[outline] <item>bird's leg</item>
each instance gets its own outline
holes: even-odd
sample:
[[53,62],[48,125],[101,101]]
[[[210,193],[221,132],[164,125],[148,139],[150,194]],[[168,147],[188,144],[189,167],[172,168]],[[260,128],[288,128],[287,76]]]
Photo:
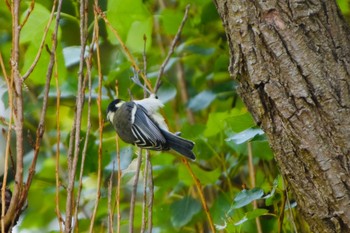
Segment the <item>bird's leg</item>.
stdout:
[[139,72],[138,72],[134,69],[133,68],[133,72],[134,74],[132,78],[131,76],[131,80],[137,85],[144,89],[144,91],[145,91],[150,95],[154,94],[148,89],[147,88],[146,86],[142,84],[139,78]]

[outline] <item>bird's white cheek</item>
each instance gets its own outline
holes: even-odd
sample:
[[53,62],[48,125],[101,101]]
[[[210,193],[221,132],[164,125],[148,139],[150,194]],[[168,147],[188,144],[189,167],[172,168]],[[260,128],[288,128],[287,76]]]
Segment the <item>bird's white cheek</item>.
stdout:
[[108,120],[112,123],[113,123],[114,113],[112,112],[108,112],[107,117]]

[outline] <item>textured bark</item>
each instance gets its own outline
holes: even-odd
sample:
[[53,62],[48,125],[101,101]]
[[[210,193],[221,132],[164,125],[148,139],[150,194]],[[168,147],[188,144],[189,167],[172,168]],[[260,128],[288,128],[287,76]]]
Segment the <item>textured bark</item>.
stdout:
[[214,0],[227,34],[231,57],[229,72],[240,84],[239,92],[255,120],[266,133],[281,171],[287,179],[297,198],[298,206],[313,232],[350,232],[350,68],[350,31],[341,14],[334,0]]

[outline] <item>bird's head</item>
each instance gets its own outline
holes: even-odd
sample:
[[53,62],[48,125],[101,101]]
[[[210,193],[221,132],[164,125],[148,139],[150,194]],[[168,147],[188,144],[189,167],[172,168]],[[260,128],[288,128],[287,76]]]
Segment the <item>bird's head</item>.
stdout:
[[113,122],[113,120],[115,112],[119,109],[118,108],[122,106],[125,102],[119,99],[117,99],[113,100],[108,106],[107,111],[107,118],[112,124]]

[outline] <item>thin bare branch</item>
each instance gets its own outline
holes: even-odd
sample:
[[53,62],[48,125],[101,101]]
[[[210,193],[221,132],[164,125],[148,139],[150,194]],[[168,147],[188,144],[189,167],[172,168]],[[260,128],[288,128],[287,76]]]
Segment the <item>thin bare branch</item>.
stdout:
[[[8,172],[8,163],[10,152],[10,144],[11,136],[10,138],[11,133],[13,112],[14,111],[10,111],[10,113],[8,125],[8,129],[6,135],[6,140],[5,159],[3,181],[1,185],[1,204],[6,202],[5,197],[6,199],[6,191]],[[1,52],[0,53],[0,63],[2,71],[6,81],[9,99],[9,106],[11,110],[13,109],[13,97],[12,88],[13,80],[9,80],[6,71]],[[5,227],[4,218],[6,209],[6,205],[2,204],[1,213],[1,232],[5,232]],[[1,134],[6,132],[0,132]]]
[[[117,39],[120,44],[122,48],[124,53],[127,57],[135,71],[138,73],[140,72],[140,69],[137,64],[135,60],[131,54],[129,50],[124,43],[121,38],[118,32],[111,24],[104,13],[100,8],[96,7],[95,6],[95,11],[97,11],[100,16],[111,30]],[[143,78],[144,82],[151,91],[153,90],[153,89],[148,79],[141,73],[141,77]]]
[[110,176],[108,182],[108,233],[113,233],[113,225],[114,227],[113,220],[112,201],[112,196],[113,180],[115,165],[113,161],[113,168]]
[[207,217],[208,223],[212,233],[214,233],[216,232],[212,218],[210,214],[209,209],[206,202],[203,192],[200,182],[193,172],[191,167],[187,160],[188,159],[183,158],[182,161],[185,165],[190,174],[194,181],[201,201],[202,206]]
[[[80,3],[80,46],[81,44],[80,58],[78,74],[78,86],[76,102],[75,116],[74,121],[72,127],[72,133],[74,130],[74,139],[71,139],[68,151],[69,174],[68,181],[67,192],[66,211],[65,232],[70,233],[72,228],[72,213],[74,205],[74,189],[75,177],[77,168],[77,164],[80,151],[80,132],[81,128],[82,112],[84,104],[84,92],[85,88],[84,75],[84,69],[85,59],[84,59],[87,37],[88,33],[87,32],[88,23],[87,19],[88,9],[88,0],[81,0]],[[72,159],[73,150],[75,152]]]
[[136,171],[135,172],[135,176],[132,189],[130,204],[129,221],[129,233],[133,233],[134,229],[134,216],[136,197],[138,184],[139,178],[140,169],[142,161],[142,149],[140,149],[138,154]]
[[[35,168],[37,159],[39,152],[41,143],[45,129],[45,119],[48,101],[48,97],[53,70],[56,60],[55,61],[56,54],[55,56],[57,45],[57,36],[59,25],[60,16],[62,4],[62,0],[59,0],[57,8],[56,18],[56,22],[54,32],[52,36],[52,45],[49,64],[48,69],[46,74],[46,78],[44,90],[43,102],[41,114],[38,127],[36,133],[36,140],[34,150],[34,156],[30,167],[26,185],[25,193],[27,194],[33,178],[35,172]],[[26,200],[26,196],[24,200],[22,197],[23,204]],[[54,3],[55,4],[58,2],[55,0]]]
[[[141,228],[140,232],[143,233],[145,232],[147,221],[147,206],[148,208],[147,201],[147,185],[148,175],[149,163],[146,161],[144,169],[144,173],[143,182],[144,186],[143,193],[143,197],[142,210],[143,208],[142,215],[142,221]],[[146,154],[148,151],[147,149],[147,151]]]
[[174,52],[176,45],[179,39],[180,39],[181,33],[188,17],[188,13],[190,8],[190,4],[188,4],[185,11],[184,16],[176,34],[173,40],[169,50],[167,56],[162,64],[160,68],[155,86],[154,93],[158,93],[157,92],[161,84],[161,78],[164,72],[165,68]]
[[[60,162],[59,164],[60,158],[60,140],[61,136],[60,129],[60,95],[61,97],[60,91],[58,77],[58,72],[57,61],[55,64],[55,70],[54,75],[55,79],[56,91],[56,139],[56,157],[55,172],[56,188],[56,192],[55,196],[56,206],[55,210],[59,224],[60,232],[63,232],[63,226],[62,224],[63,220],[60,209],[60,204],[59,206],[60,201],[59,197],[61,184],[60,181],[59,176]],[[54,60],[57,60],[56,56]]]
[[[252,145],[251,142],[249,142],[247,143],[248,151],[248,165],[250,181],[251,188],[253,188],[256,186],[255,175],[255,171],[253,161]],[[261,224],[260,219],[258,216],[256,219],[255,217],[256,222],[257,230],[258,233],[263,233]],[[257,209],[258,208],[256,199],[255,201],[254,199],[253,204],[253,209]]]
[[16,136],[16,156],[17,160],[16,167],[15,182],[12,199],[8,210],[2,222],[2,229],[6,230],[10,229],[14,222],[20,214],[21,208],[18,203],[22,194],[23,184],[23,111],[22,80],[20,76],[18,67],[19,63],[19,53],[20,49],[19,47],[20,27],[19,23],[20,5],[20,0],[12,0],[11,3],[12,27],[12,42],[11,65],[11,82],[9,87],[10,89],[14,88],[14,98],[12,108],[11,110],[15,113],[14,117],[14,121]]
[[[21,28],[23,28],[23,27],[26,23],[29,18],[29,17],[33,10],[35,5],[35,0],[32,0],[31,3],[32,4],[30,4],[25,17],[21,25]],[[53,5],[55,5],[54,3]]]
[[[95,41],[94,40],[96,51],[97,62],[98,80],[98,91],[97,104],[98,108],[99,126],[99,142],[100,142],[98,146],[98,170],[97,185],[97,189],[95,203],[95,207],[92,214],[90,228],[90,232],[93,232],[93,228],[95,221],[94,221],[96,216],[98,205],[100,197],[100,191],[102,180],[102,152],[103,130],[103,120],[104,118],[102,114],[102,78],[101,57],[99,43],[99,39],[98,41],[99,35],[98,16],[95,11],[94,27]],[[97,0],[95,2],[95,6],[97,6],[98,2]]]
[[153,171],[152,164],[150,158],[150,153],[147,149],[146,154],[146,163],[148,163],[148,174],[149,172],[148,179],[149,198],[148,207],[148,232],[152,232],[153,224],[153,209],[154,191],[153,175]]
[[[50,16],[47,24],[44,31],[43,35],[38,52],[37,52],[36,56],[31,66],[29,68],[27,71],[22,77],[23,80],[26,80],[33,71],[36,66],[40,58],[44,47],[45,47],[45,41],[46,41],[47,33],[48,33],[51,24],[55,13],[55,8],[56,8],[57,0],[56,0],[53,2],[52,10],[51,10]],[[32,4],[34,4],[34,0],[32,0],[32,4],[31,5],[33,8],[30,8],[29,12],[28,13],[25,21],[22,24],[23,27],[24,25],[29,16],[31,11],[34,8],[34,5],[32,6]]]
[[[185,74],[182,62],[181,61],[177,63],[177,76],[179,88],[180,89],[181,99],[183,103],[187,103],[189,100],[189,96],[187,91],[187,87],[185,79]],[[186,108],[187,119],[190,124],[194,124],[195,122],[193,111],[189,108]]]

